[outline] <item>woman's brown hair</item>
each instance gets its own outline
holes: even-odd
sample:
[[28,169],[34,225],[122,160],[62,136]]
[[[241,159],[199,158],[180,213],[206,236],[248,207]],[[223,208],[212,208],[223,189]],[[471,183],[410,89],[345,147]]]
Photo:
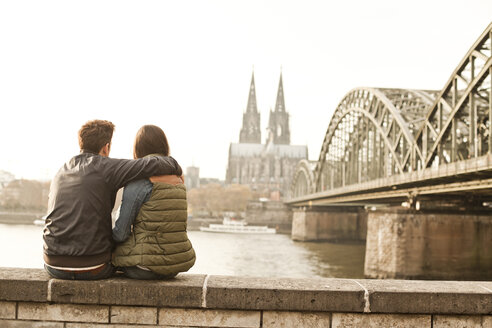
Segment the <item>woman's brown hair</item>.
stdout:
[[133,155],[135,159],[144,157],[150,154],[162,154],[165,156],[169,156],[169,147],[166,135],[165,134],[162,129],[157,126],[153,125],[143,125],[138,131],[136,135],[134,146],[134,150]]

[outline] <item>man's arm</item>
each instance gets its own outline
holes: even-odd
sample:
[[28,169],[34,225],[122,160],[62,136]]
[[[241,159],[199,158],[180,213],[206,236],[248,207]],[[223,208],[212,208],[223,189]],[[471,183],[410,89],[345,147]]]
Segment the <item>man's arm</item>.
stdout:
[[126,185],[130,182],[136,180],[146,178],[157,175],[182,175],[182,169],[174,158],[170,157],[156,156],[149,156],[144,158],[133,160],[107,158],[107,165],[106,165],[103,173],[109,183],[118,189]]
[[164,175],[160,176],[154,176],[150,178],[150,181],[153,183],[159,182],[161,183],[165,183],[173,185],[182,184],[184,183],[184,178],[183,176],[171,175]]
[[152,185],[149,181],[144,179],[130,183],[124,189],[122,202],[119,215],[115,223],[115,225],[112,231],[113,240],[118,243],[124,242],[130,235],[131,231],[131,227],[134,223],[136,217],[143,203],[145,203],[148,199],[152,190]]

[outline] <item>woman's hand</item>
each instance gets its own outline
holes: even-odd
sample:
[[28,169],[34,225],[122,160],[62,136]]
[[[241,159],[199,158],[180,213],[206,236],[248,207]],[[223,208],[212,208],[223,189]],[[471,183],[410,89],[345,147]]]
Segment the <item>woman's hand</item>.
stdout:
[[184,178],[182,175],[181,177],[174,175],[162,175],[160,176],[154,176],[150,178],[150,181],[153,183],[159,182],[164,183],[175,185],[184,183]]

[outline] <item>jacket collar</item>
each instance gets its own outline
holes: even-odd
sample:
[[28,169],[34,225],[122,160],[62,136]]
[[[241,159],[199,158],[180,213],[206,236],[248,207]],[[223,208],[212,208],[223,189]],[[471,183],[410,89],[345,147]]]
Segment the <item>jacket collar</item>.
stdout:
[[82,154],[90,154],[99,155],[99,154],[89,150],[81,149],[80,152]]

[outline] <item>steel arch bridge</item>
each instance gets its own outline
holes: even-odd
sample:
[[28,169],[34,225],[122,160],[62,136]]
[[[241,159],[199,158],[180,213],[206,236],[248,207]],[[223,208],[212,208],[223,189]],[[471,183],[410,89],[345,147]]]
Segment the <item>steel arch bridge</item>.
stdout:
[[[454,71],[441,91],[370,88],[357,88],[348,92],[338,105],[328,126],[318,161],[314,163],[300,163],[293,179],[291,204],[303,204],[317,200],[321,202],[348,202],[360,199],[382,199],[399,193],[410,199],[415,195],[443,191],[444,185],[448,185],[449,192],[459,192],[461,188],[452,184],[459,181],[466,190],[471,190],[469,181],[485,181],[492,176],[492,97],[491,93],[492,75],[492,24],[490,24],[466,54]],[[486,185],[480,182],[479,190],[487,189]]]

